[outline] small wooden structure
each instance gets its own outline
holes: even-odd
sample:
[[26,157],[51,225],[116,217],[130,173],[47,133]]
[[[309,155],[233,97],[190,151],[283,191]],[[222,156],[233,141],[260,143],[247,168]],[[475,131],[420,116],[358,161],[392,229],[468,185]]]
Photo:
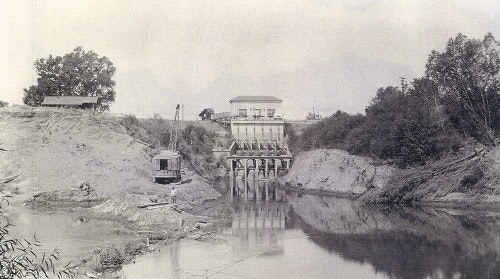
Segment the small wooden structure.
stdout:
[[152,158],[152,172],[153,182],[176,182],[181,180],[181,174],[180,170],[181,166],[181,156],[179,152],[168,150],[161,150],[160,153]]
[[41,105],[51,107],[74,107],[84,109],[95,109],[96,105],[97,105],[98,97],[80,96],[45,96],[45,97]]

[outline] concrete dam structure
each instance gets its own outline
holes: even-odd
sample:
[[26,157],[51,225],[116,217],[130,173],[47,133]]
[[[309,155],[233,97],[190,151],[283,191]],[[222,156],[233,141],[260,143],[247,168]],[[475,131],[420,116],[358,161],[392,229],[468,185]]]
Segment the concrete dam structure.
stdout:
[[234,141],[229,150],[228,161],[232,178],[253,179],[267,179],[271,177],[276,178],[279,172],[290,168],[293,158],[286,143],[286,135],[284,127],[285,122],[281,113],[281,106],[282,100],[272,96],[240,96],[230,100],[231,108],[231,113],[224,119],[225,125],[229,124]]

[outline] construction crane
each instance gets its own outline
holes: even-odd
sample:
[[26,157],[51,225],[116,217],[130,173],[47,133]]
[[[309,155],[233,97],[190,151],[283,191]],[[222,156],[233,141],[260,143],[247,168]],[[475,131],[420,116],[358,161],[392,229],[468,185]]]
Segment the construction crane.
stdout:
[[168,146],[166,150],[160,150],[159,154],[152,158],[152,177],[154,183],[162,183],[177,182],[181,180],[181,156],[177,149],[178,130],[179,124],[179,117],[180,105],[177,103],[174,119],[171,126],[169,142]]
[[174,122],[173,120],[172,125],[170,132],[170,136],[169,141],[168,150],[175,151],[176,151],[177,141],[178,131],[179,121],[179,117],[180,105],[178,104],[177,103],[176,110],[174,118]]

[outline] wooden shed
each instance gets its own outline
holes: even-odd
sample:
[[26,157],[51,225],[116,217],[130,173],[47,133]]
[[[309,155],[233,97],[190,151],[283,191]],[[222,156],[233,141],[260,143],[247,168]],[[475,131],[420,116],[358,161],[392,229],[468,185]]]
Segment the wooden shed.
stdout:
[[97,103],[98,97],[78,96],[46,96],[43,101],[41,105],[43,106],[56,107],[75,107],[85,109],[95,109]]

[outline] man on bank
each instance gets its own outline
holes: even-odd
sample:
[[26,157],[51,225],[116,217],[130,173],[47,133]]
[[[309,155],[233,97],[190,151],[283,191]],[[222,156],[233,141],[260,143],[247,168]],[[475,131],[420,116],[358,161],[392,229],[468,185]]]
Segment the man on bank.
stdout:
[[171,189],[170,195],[172,202],[173,205],[177,205],[177,191],[174,185]]

